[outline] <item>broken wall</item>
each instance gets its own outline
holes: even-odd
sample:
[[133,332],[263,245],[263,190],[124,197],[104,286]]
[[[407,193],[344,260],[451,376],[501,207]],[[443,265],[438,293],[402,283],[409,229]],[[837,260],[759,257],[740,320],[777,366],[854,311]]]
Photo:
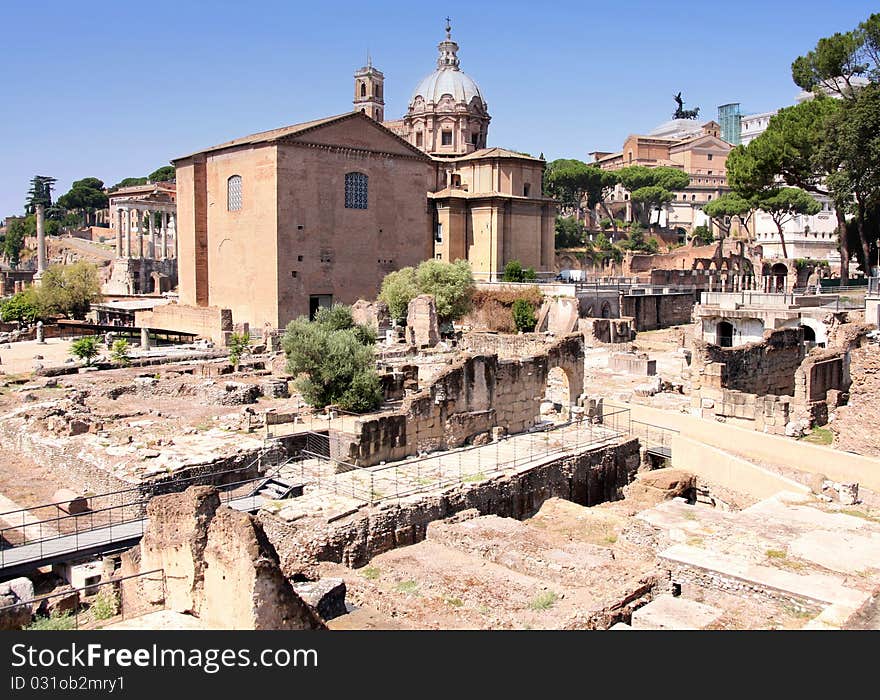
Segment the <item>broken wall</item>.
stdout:
[[400,410],[356,421],[354,434],[331,433],[331,457],[353,466],[371,466],[383,461],[396,461],[420,452],[458,447],[499,425],[512,434],[531,428],[537,422],[550,370],[556,367],[563,369],[567,377],[571,401],[575,402],[584,390],[583,339],[581,335],[570,335],[548,346],[539,354],[518,359],[499,359],[497,354],[465,357],[437,376],[429,387],[404,399]]

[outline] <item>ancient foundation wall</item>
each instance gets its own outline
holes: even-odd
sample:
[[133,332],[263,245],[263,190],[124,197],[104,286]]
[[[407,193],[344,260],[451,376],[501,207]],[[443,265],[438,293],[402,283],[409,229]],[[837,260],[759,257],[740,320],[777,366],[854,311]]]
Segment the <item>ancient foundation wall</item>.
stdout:
[[487,355],[496,354],[500,358],[514,358],[545,353],[549,346],[546,335],[533,333],[516,334],[473,332],[463,335],[460,346],[463,350],[478,355]]
[[584,334],[585,343],[591,347],[604,344],[614,344],[630,342],[635,339],[635,331],[633,327],[633,319],[627,318],[616,319],[598,318],[579,318],[578,323],[578,330]]
[[281,557],[282,567],[287,576],[307,572],[317,563],[323,561],[341,563],[351,567],[362,567],[378,554],[423,540],[429,523],[468,509],[475,509],[481,514],[522,519],[535,513],[547,498],[558,497],[588,506],[619,498],[621,488],[631,482],[639,466],[639,442],[634,439],[619,444],[590,450],[579,455],[563,457],[511,474],[499,475],[477,483],[463,483],[435,494],[424,494],[370,508],[365,507],[346,517],[331,523],[317,516],[308,516],[289,523],[270,513],[262,512],[258,515],[268,537]]
[[557,367],[564,369],[568,382],[570,402],[574,403],[584,390],[583,337],[578,334],[568,336],[545,348],[542,354],[518,359],[499,359],[497,355],[478,355],[464,358],[436,377],[431,385],[419,393],[406,398],[400,410],[357,421],[354,434],[331,434],[331,456],[336,460],[360,467],[375,465],[382,461],[396,461],[420,452],[459,447],[496,427],[515,434],[531,427],[537,422],[550,370]]
[[632,317],[635,330],[640,331],[653,330],[690,323],[694,306],[698,300],[698,293],[694,292],[641,295],[622,295],[621,301],[620,315],[624,317]]
[[151,311],[135,311],[135,326],[190,333],[207,338],[220,345],[225,345],[227,340],[233,329],[232,312],[228,309],[223,309],[216,307],[200,307],[177,304],[168,304],[154,307]]
[[767,331],[762,342],[727,348],[694,339],[691,370],[693,375],[698,375],[701,388],[719,390],[728,389],[751,393],[785,395],[795,395],[795,373],[804,358],[803,332],[801,328]]

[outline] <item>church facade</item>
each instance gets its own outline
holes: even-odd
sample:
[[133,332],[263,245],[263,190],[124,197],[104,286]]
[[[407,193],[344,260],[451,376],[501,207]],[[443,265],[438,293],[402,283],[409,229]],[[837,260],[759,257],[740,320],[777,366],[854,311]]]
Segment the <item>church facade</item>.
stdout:
[[552,270],[555,202],[541,195],[544,159],[487,146],[489,110],[476,83],[462,72],[448,25],[436,70],[419,83],[402,120],[385,121],[384,74],[369,63],[355,73],[353,112],[247,136],[176,159],[180,305],[231,310],[234,322],[281,327],[300,315],[312,315],[320,306],[375,298],[385,274],[430,258],[470,261],[477,279],[496,279],[512,258],[538,270]]

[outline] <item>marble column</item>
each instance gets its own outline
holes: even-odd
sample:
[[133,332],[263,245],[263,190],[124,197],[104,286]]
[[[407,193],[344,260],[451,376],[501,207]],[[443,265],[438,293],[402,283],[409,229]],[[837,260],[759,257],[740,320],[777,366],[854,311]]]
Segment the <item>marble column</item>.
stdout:
[[124,209],[125,226],[124,253],[126,258],[131,258],[131,210],[127,208]]
[[159,256],[156,255],[156,245],[155,216],[154,212],[150,211],[148,212],[149,222],[149,234],[148,257],[155,259]]
[[116,223],[116,254],[117,258],[121,258],[123,253],[122,240],[123,214],[123,210],[119,208],[115,211]]
[[37,257],[37,276],[40,277],[45,270],[47,265],[46,260],[45,223],[44,216],[44,204],[37,204],[35,213],[36,219]]
[[167,240],[169,220],[169,216],[168,212],[162,212],[161,225],[161,253],[158,259],[165,260],[167,257]]
[[176,259],[178,256],[178,236],[176,216],[176,212],[169,214],[170,221],[173,225],[174,232],[173,233],[173,240],[172,255],[171,257]]
[[140,259],[144,258],[145,227],[144,222],[144,212],[137,210],[138,228],[137,242],[138,248],[138,256]]

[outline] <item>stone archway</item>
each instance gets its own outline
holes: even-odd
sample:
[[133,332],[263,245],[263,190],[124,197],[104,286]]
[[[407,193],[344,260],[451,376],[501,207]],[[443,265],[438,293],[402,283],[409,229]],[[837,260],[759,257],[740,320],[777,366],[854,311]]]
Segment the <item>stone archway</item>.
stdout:
[[727,321],[719,321],[716,327],[715,344],[721,347],[732,347],[733,343],[734,329],[733,324]]
[[568,421],[572,403],[569,377],[564,369],[558,366],[548,369],[544,395],[540,407],[540,420],[545,421],[549,420],[556,423]]
[[783,263],[774,263],[770,269],[770,292],[785,292],[787,286],[788,270],[787,266]]

